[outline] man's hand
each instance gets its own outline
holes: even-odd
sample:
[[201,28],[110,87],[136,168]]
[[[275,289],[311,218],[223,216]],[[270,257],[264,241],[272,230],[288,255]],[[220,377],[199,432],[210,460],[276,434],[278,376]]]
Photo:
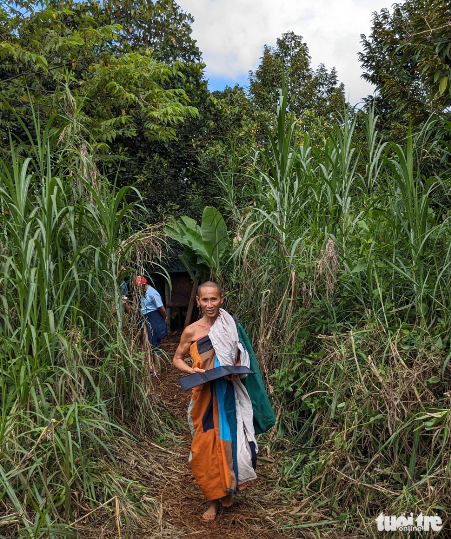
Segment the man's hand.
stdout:
[[205,369],[201,369],[201,368],[194,367],[193,369],[192,367],[193,374],[197,372],[200,373],[204,373],[205,371]]

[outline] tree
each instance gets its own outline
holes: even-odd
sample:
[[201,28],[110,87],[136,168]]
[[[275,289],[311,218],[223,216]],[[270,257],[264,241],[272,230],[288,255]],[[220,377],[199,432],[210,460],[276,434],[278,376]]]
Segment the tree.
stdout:
[[426,2],[422,2],[419,9],[414,5],[409,12],[409,16],[406,42],[401,44],[401,49],[404,53],[403,58],[413,57],[418,65],[418,71],[422,82],[432,99],[439,98],[436,102],[437,106],[444,109],[451,106],[451,33],[450,10],[449,2],[442,0],[433,0]]
[[187,216],[182,216],[177,220],[173,219],[165,228],[165,233],[186,247],[180,258],[186,267],[193,281],[206,280],[211,278],[220,276],[221,270],[221,260],[227,245],[227,228],[224,220],[220,212],[216,208],[206,206],[202,215],[201,225],[198,225],[195,220]]
[[[322,118],[334,121],[342,114],[345,106],[344,85],[338,82],[337,72],[333,67],[329,72],[322,63],[315,71],[311,66],[311,59],[309,55],[308,47],[301,37],[292,32],[287,32],[278,39],[275,48],[265,45],[261,62],[256,71],[249,73],[250,83],[250,95],[255,108],[262,113],[264,123],[270,123],[275,116],[274,105],[277,101],[279,88],[281,88],[285,79],[288,89],[288,101],[290,105],[290,110],[298,120],[310,112],[313,118]],[[307,126],[311,123],[308,118]]]
[[387,8],[373,14],[372,29],[369,37],[361,36],[363,51],[358,55],[364,72],[362,77],[376,87],[375,95],[367,99],[368,103],[373,102],[391,130],[405,134],[408,123],[421,124],[433,113],[442,115],[447,114],[446,110],[451,104],[449,85],[451,74],[450,50],[451,46],[451,28],[449,24],[449,3],[445,0],[406,0],[403,4],[394,4],[392,14]]
[[198,283],[212,278],[216,280],[220,277],[221,271],[222,259],[227,246],[227,227],[221,214],[216,208],[208,206],[204,208],[200,227],[191,217],[183,216],[177,220],[173,219],[165,228],[165,233],[170,237],[185,246],[183,253],[179,256],[189,273],[193,281],[193,286],[185,322],[185,328],[190,322]]
[[[110,143],[119,136],[134,137],[140,125],[147,139],[168,140],[175,137],[174,126],[189,116],[197,114],[196,109],[188,105],[188,97],[182,89],[164,88],[170,77],[180,75],[180,62],[169,65],[155,59],[148,50],[142,53],[109,46],[118,38],[121,27],[102,19],[102,9],[97,2],[91,1],[80,3],[49,1],[40,11],[35,4],[22,1],[8,4],[0,10],[0,89],[2,98],[15,108],[24,119],[30,115],[29,97],[45,116],[57,113],[66,120],[73,121],[76,113],[81,130],[94,143]],[[67,107],[68,92],[75,95],[70,98],[71,106]],[[11,123],[11,118],[6,117],[5,127]]]
[[[218,194],[214,176],[228,157],[230,145],[237,139],[250,143],[243,132],[241,119],[248,115],[248,101],[242,90],[229,89],[222,95],[213,95],[208,91],[207,82],[203,75],[204,64],[195,40],[191,36],[191,25],[194,19],[171,0],[158,0],[154,2],[147,0],[131,0],[120,3],[112,2],[108,3],[109,22],[119,21],[123,28],[119,36],[120,45],[128,50],[140,51],[150,49],[155,58],[166,63],[181,62],[179,71],[166,82],[168,88],[179,88],[185,91],[191,105],[197,108],[199,115],[176,125],[176,139],[149,144],[142,136],[134,137],[132,150],[127,137],[118,137],[113,147],[113,153],[121,158],[119,180],[125,184],[139,180],[139,188],[151,213],[150,218],[154,221],[165,220],[170,216],[188,214],[198,218],[202,215],[203,209]],[[113,172],[117,162],[108,157],[108,164]]]
[[[79,137],[86,137],[94,148],[96,165],[120,185],[136,184],[149,211],[149,220],[154,222],[164,220],[170,215],[188,214],[199,218],[205,206],[218,194],[214,178],[219,167],[227,157],[229,140],[241,129],[240,105],[248,101],[242,92],[231,90],[226,98],[212,96],[203,75],[204,64],[195,40],[191,36],[192,17],[171,0],[140,0],[99,3],[95,1],[49,0],[43,5],[21,0],[5,4],[0,10],[0,95],[14,107],[24,120],[30,116],[30,97],[41,115],[59,114],[61,122],[69,123]],[[0,135],[7,145],[6,127],[14,122],[12,116],[4,108],[0,122]],[[239,140],[246,140],[246,133],[242,133]]]
[[[1,54],[0,89],[3,98],[19,110],[24,119],[29,115],[29,97],[44,116],[56,113],[73,119],[98,150],[95,156],[98,167],[118,181],[119,185],[129,185],[137,182],[150,212],[150,220],[158,221],[175,212],[200,214],[210,194],[211,178],[199,176],[197,154],[198,141],[208,135],[209,115],[215,106],[203,77],[203,64],[196,42],[190,37],[192,17],[184,12],[173,2],[155,2],[145,1],[100,4],[94,1],[78,2],[49,0],[43,8],[26,2],[10,3],[1,10]],[[13,121],[6,113],[1,116],[5,126]],[[203,108],[200,120],[194,102]],[[196,120],[182,128],[181,124],[189,118]]]

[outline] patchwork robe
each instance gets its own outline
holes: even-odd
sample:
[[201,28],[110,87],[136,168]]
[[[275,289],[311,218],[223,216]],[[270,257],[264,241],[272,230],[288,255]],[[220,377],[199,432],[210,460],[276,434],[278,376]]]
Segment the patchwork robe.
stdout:
[[[237,492],[239,486],[242,490],[248,481],[256,478],[255,470],[258,450],[255,435],[266,431],[275,424],[276,419],[265,390],[256,358],[244,329],[235,321],[237,328],[239,341],[244,349],[249,354],[250,368],[256,373],[241,380],[230,381],[223,378],[192,388],[192,398],[188,412],[188,419],[193,437],[191,448],[190,463],[196,481],[209,502],[221,498],[232,492]],[[190,353],[195,366],[206,370],[220,366],[218,358],[208,335],[191,344]],[[240,400],[248,396],[251,404],[252,426],[242,420],[240,409]]]

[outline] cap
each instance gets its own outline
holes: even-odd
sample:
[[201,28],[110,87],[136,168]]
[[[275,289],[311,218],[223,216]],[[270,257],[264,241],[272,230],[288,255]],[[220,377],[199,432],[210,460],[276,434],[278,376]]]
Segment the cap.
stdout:
[[135,280],[135,284],[139,285],[143,285],[147,283],[147,281],[145,277],[141,276],[137,276]]

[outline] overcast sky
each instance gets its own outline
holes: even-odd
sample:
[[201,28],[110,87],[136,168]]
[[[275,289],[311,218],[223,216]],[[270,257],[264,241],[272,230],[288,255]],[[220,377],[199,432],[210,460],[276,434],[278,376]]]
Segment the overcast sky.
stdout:
[[345,83],[347,98],[354,104],[372,92],[372,87],[361,79],[361,71],[356,54],[361,50],[359,34],[370,34],[372,13],[393,4],[395,0],[178,0],[179,5],[194,16],[193,33],[207,65],[206,72],[210,89],[222,89],[227,85],[232,86],[236,83],[246,86],[248,82],[248,71],[257,68],[265,44],[272,46],[284,32],[293,31],[303,37],[309,48],[313,67],[323,62],[327,68],[336,67],[340,81]]

